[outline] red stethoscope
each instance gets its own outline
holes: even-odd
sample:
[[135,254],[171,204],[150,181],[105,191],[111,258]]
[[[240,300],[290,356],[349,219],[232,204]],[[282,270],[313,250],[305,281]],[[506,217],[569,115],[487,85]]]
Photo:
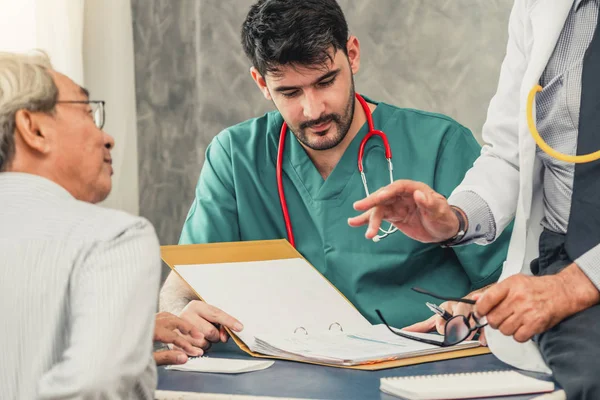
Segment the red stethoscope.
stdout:
[[[362,140],[358,152],[358,169],[361,175],[364,189],[367,197],[370,193],[368,187],[363,165],[364,148],[369,139],[374,136],[379,136],[383,142],[385,152],[385,156],[388,163],[388,167],[390,183],[394,183],[393,174],[392,153],[385,133],[379,130],[375,130],[370,108],[362,96],[356,93],[356,98],[361,105],[366,117],[368,125],[368,132]],[[282,165],[287,129],[287,125],[284,120],[280,133],[276,171],[279,197],[285,222],[288,240],[291,245],[295,247],[295,241],[283,186],[283,172]],[[380,227],[382,234],[374,237],[372,241],[377,242],[398,230],[398,229],[391,224],[387,230]]]

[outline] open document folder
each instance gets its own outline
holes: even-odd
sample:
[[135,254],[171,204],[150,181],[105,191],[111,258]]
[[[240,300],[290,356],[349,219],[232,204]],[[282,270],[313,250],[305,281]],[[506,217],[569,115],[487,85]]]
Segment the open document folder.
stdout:
[[371,325],[341,293],[284,240],[177,246],[166,246],[162,248],[163,259],[202,299],[235,317],[244,324],[244,331],[232,335],[242,349],[255,356],[267,356],[292,360],[363,369],[379,369],[449,358],[461,357],[489,352],[474,341],[468,341],[452,347],[439,347],[396,336],[383,325]]

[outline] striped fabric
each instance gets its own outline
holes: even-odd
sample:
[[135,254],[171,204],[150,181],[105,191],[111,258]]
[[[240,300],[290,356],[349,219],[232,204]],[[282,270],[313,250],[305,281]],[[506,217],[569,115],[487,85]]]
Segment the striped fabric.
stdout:
[[75,200],[66,190],[50,181],[34,175],[14,173],[0,173],[0,314],[3,319],[0,330],[3,347],[0,374],[0,399],[15,399],[101,398],[108,399],[152,398],[156,382],[156,369],[152,356],[152,336],[160,273],[159,245],[153,227],[144,219]]
[[[596,26],[599,11],[597,0],[577,0],[567,19],[551,58],[539,82],[545,89],[537,96],[536,105],[537,127],[544,140],[557,151],[572,155],[576,154],[577,144],[583,63],[583,57],[592,39]],[[542,223],[546,229],[559,233],[566,234],[569,219],[573,186],[574,164],[556,160],[537,147],[536,154],[541,160],[544,166],[544,189],[545,217]]]

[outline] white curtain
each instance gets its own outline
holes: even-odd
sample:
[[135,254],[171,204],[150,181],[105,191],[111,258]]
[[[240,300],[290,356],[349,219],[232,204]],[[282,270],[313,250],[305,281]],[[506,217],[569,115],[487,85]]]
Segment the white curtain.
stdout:
[[115,172],[113,179],[113,191],[103,205],[108,207],[117,208],[135,214],[139,214],[137,147],[133,37],[130,0],[0,0],[0,51],[26,52],[32,49],[42,49],[50,55],[54,68],[90,90],[92,99],[106,101],[106,123],[104,129],[115,138],[116,146],[113,152],[113,165]]
[[79,0],[52,0],[48,1],[40,0],[0,0],[0,51],[23,52],[37,48],[45,50],[51,57],[55,68],[69,76],[79,84],[83,84],[83,62],[82,53],[84,2]]
[[139,211],[139,199],[136,110],[134,56],[132,21],[130,0],[85,0],[85,7],[83,52],[85,84],[95,98],[106,101],[106,124],[104,129],[115,138],[116,146],[112,153],[114,172],[112,193],[104,203],[105,206],[121,209],[137,215]]

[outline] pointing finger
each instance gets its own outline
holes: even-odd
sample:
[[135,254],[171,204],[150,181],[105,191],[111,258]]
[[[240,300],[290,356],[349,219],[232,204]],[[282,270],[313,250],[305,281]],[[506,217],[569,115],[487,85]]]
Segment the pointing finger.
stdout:
[[370,214],[370,210],[365,212],[355,217],[349,218],[348,220],[348,224],[353,227],[358,227],[369,223]]
[[398,180],[372,194],[364,199],[361,200],[354,203],[354,208],[358,211],[366,211],[378,205],[386,205],[394,201],[397,197],[404,196],[411,196],[415,190],[421,189],[424,190],[429,186],[419,182],[407,180]]
[[368,240],[374,238],[377,234],[382,222],[383,218],[383,209],[380,207],[375,207],[370,214],[369,225],[365,236]]

